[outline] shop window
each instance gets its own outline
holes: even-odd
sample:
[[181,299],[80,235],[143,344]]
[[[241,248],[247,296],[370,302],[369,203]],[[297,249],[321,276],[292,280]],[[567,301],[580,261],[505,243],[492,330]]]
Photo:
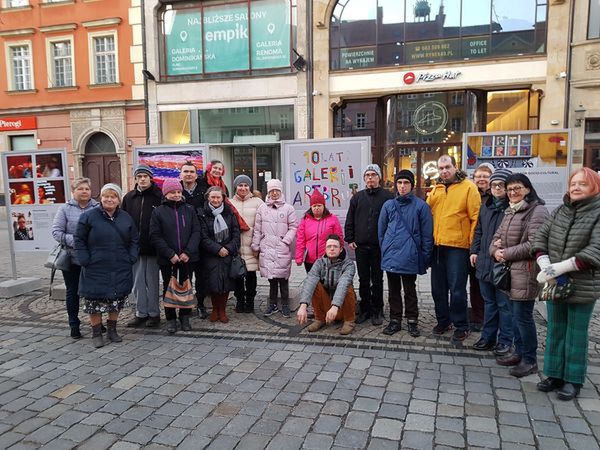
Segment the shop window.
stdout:
[[188,111],[170,111],[170,112],[161,112],[161,134],[162,136],[161,143],[166,144],[186,144],[191,142],[190,137],[190,115]]
[[589,0],[588,26],[588,39],[595,39],[600,38],[600,1],[596,0]]
[[49,87],[68,87],[74,85],[73,41],[72,38],[54,38],[47,40],[47,52]]
[[7,52],[9,60],[8,70],[9,90],[18,91],[23,91],[32,90],[34,86],[33,77],[33,67],[31,47],[31,42],[27,41],[7,44]]
[[112,84],[118,82],[118,65],[117,56],[116,33],[109,34],[96,34],[90,35],[91,74],[90,78],[93,84]]
[[532,93],[528,90],[512,90],[508,91],[496,91],[487,93],[486,132],[535,129],[537,129],[539,96],[537,92]]
[[9,136],[10,148],[11,151],[23,151],[36,149],[37,147],[35,138],[33,134],[29,134],[25,135],[15,135]]

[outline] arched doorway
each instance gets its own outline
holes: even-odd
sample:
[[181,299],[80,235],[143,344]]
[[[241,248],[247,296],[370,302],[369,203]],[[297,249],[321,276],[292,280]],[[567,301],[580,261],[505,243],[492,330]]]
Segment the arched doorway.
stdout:
[[114,183],[121,186],[121,172],[120,161],[113,140],[107,135],[101,132],[97,132],[90,136],[85,145],[85,154],[83,162],[83,172],[84,176],[90,178],[92,185],[92,194],[95,199],[99,198],[101,187],[107,183]]

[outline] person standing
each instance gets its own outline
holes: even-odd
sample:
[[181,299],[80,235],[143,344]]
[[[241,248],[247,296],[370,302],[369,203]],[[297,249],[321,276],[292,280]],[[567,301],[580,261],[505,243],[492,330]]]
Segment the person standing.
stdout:
[[434,247],[432,259],[431,284],[437,322],[433,330],[434,335],[442,335],[454,326],[455,330],[452,339],[455,343],[462,341],[469,335],[469,326],[467,314],[467,295],[466,288],[469,264],[469,249],[474,235],[481,203],[481,198],[476,186],[468,179],[466,174],[458,169],[454,158],[448,155],[442,155],[438,160],[439,180],[430,193],[427,202],[431,208],[434,222]]
[[425,274],[430,263],[433,246],[433,221],[430,209],[426,202],[414,195],[414,174],[409,170],[400,170],[395,177],[395,184],[397,192],[396,198],[385,202],[379,217],[378,228],[378,234],[382,257],[381,268],[387,274],[389,290],[390,322],[382,332],[387,335],[392,335],[401,330],[403,307],[401,292],[404,287],[404,304],[409,334],[414,337],[420,336],[418,325],[418,301],[416,287],[417,274]]
[[257,212],[251,248],[256,255],[260,254],[259,261],[261,276],[267,278],[270,286],[269,297],[269,304],[263,315],[267,317],[278,312],[277,298],[278,288],[281,293],[281,313],[285,318],[290,318],[289,301],[289,278],[291,273],[292,253],[291,246],[296,235],[297,227],[297,218],[294,208],[286,202],[282,191],[283,187],[281,181],[277,179],[271,179],[267,184],[267,198],[266,203],[260,206]]
[[108,313],[107,328],[107,338],[112,342],[122,342],[122,338],[117,333],[116,327],[119,313],[124,306],[133,286],[133,276],[132,267],[137,260],[139,252],[139,235],[131,216],[120,208],[122,192],[120,187],[109,182],[101,188],[101,206],[89,209],[80,216],[74,240],[76,257],[82,267],[79,283],[79,296],[85,299],[84,313],[89,314],[93,334],[92,339],[93,345],[97,348],[104,346],[102,334],[102,313]]
[[71,330],[70,334],[73,339],[81,339],[79,312],[79,297],[78,292],[81,264],[74,249],[74,239],[80,217],[83,213],[98,206],[98,202],[91,197],[91,180],[87,178],[76,178],[71,184],[72,200],[60,206],[54,218],[52,229],[52,236],[56,241],[64,246],[71,259],[70,269],[62,271],[66,289],[66,306]]
[[356,262],[359,279],[359,293],[360,297],[359,312],[356,323],[360,324],[371,318],[372,325],[378,326],[383,323],[383,272],[381,268],[381,254],[378,236],[378,219],[384,203],[394,197],[392,193],[381,187],[381,168],[376,164],[368,164],[363,172],[363,178],[366,187],[352,196],[346,218],[344,230],[345,234],[345,240],[355,252]]
[[257,291],[257,276],[256,272],[259,268],[258,259],[254,254],[251,247],[255,221],[258,208],[264,203],[260,197],[255,196],[252,192],[252,180],[246,175],[242,174],[237,176],[234,180],[233,184],[235,193],[231,202],[248,225],[249,230],[241,232],[240,245],[240,254],[245,262],[247,270],[246,276],[235,280],[236,312],[250,313],[254,312],[254,302]]
[[150,241],[150,220],[153,210],[162,203],[162,193],[160,188],[154,183],[152,170],[149,166],[141,164],[134,169],[135,187],[123,197],[122,209],[130,214],[139,232],[139,245],[140,251],[137,262],[133,266],[134,277],[133,294],[136,300],[136,317],[127,323],[128,327],[138,327],[144,325],[150,328],[160,327],[159,286],[159,266],[157,261],[156,252]]
[[546,392],[557,390],[558,399],[567,401],[577,397],[586,378],[589,338],[589,325],[599,293],[600,277],[600,175],[588,168],[583,168],[574,172],[570,177],[568,191],[564,198],[563,204],[554,211],[550,219],[542,225],[536,236],[533,248],[537,255],[537,261],[541,271],[536,279],[541,283],[563,284],[571,280],[573,292],[563,301],[547,301],[548,316],[546,342],[544,357],[544,374],[548,377],[536,385],[539,391]]

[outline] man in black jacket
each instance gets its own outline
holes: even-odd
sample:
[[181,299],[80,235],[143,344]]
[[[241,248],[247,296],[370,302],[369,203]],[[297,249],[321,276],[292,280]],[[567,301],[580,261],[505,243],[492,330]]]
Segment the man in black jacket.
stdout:
[[157,261],[156,252],[150,242],[149,223],[154,208],[160,205],[162,200],[162,193],[160,188],[154,183],[152,171],[148,165],[140,164],[134,169],[134,176],[136,183],[134,188],[124,196],[121,208],[130,214],[139,232],[139,258],[133,267],[134,279],[133,293],[136,300],[136,317],[127,324],[128,327],[138,327],[144,325],[153,329],[160,325],[159,291],[159,267]]
[[378,237],[378,219],[384,203],[388,200],[393,198],[393,194],[380,186],[381,180],[381,170],[377,164],[368,164],[363,173],[366,188],[358,192],[351,198],[345,224],[345,239],[351,249],[355,250],[357,267],[359,278],[359,292],[360,298],[359,313],[356,322],[361,323],[370,318],[373,325],[378,326],[383,323],[383,272],[381,268],[381,254]]

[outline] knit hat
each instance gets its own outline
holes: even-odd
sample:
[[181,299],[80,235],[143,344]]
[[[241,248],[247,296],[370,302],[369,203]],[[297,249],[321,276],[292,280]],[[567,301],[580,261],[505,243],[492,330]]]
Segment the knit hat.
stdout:
[[153,178],[153,173],[151,169],[148,165],[143,164],[139,164],[135,169],[133,174],[135,178],[138,174],[146,174],[151,178]]
[[411,188],[414,188],[415,183],[414,174],[409,170],[403,169],[398,172],[395,176],[395,183],[400,179],[404,179],[409,181],[411,185]]
[[512,175],[512,171],[508,169],[501,168],[495,170],[490,177],[489,180],[490,183],[494,181],[501,181],[506,182],[508,176]]
[[363,179],[366,173],[366,172],[371,171],[375,172],[379,177],[380,179],[382,176],[380,167],[376,164],[368,164],[365,168],[363,172]]
[[168,178],[164,180],[162,187],[162,191],[163,195],[165,195],[173,191],[179,190],[183,190],[180,180],[173,178]]
[[103,186],[102,187],[100,192],[101,196],[104,192],[108,190],[112,190],[116,192],[119,199],[120,201],[122,198],[122,188],[117,185],[113,183],[108,183]]
[[325,205],[325,198],[323,194],[317,189],[314,189],[314,190],[310,198],[310,206],[317,204]]
[[242,174],[240,175],[239,175],[234,179],[233,184],[234,191],[237,189],[238,185],[243,183],[248,185],[251,189],[252,187],[252,182],[251,178],[246,175]]
[[281,181],[277,179],[271,179],[267,184],[267,193],[271,192],[273,190],[278,190],[283,193],[283,186]]

